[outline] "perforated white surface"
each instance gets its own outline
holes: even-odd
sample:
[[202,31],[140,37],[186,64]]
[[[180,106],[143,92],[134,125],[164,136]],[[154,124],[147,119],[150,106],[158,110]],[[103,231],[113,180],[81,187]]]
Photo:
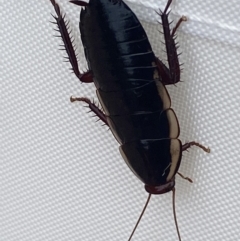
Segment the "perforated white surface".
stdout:
[[[95,91],[92,84],[81,84],[69,70],[71,64],[63,62],[64,52],[58,50],[59,39],[52,37],[55,33],[50,13],[55,13],[49,1],[2,0],[0,4],[0,57],[1,101],[0,194],[1,198],[0,211],[0,241],[38,241],[116,240],[123,241],[128,239],[147,197],[142,184],[130,171],[119,154],[117,143],[106,126],[102,127],[81,103],[71,104],[69,100],[70,95],[95,97]],[[191,184],[177,176],[176,183],[176,208],[182,241],[214,240],[233,241],[240,240],[240,155],[239,151],[240,135],[240,116],[239,112],[240,94],[240,0],[219,1],[175,0],[172,5],[171,19],[176,20],[182,15],[186,15],[189,21],[183,24],[178,32],[178,40],[182,54],[179,58],[184,65],[182,82],[168,88],[172,101],[172,105],[178,117],[181,128],[180,138],[183,142],[193,140],[198,141],[211,148],[211,154],[206,154],[197,148],[193,148],[184,154],[180,170],[183,174],[192,178],[195,183]],[[133,241],[147,240],[156,241],[162,240],[167,241],[178,240],[172,216],[171,193],[153,197],[140,225],[135,233]],[[154,10],[165,8],[166,1],[148,0],[134,1],[129,5],[144,23],[155,52],[161,59],[165,59],[164,48],[161,44],[162,36],[157,32],[161,27],[157,24],[158,16]],[[74,27],[73,35],[78,39],[79,8],[63,0],[58,0]],[[79,64],[82,70],[87,67],[80,48]]]

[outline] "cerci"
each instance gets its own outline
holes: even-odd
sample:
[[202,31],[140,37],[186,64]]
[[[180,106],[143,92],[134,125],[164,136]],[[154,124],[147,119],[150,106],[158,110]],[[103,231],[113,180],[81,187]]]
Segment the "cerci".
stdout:
[[145,185],[145,189],[149,194],[146,203],[138,220],[128,240],[131,239],[146,208],[152,194],[162,194],[173,190],[173,213],[179,240],[181,239],[177,223],[175,208],[175,175],[178,174],[187,180],[192,181],[178,172],[182,156],[182,152],[194,145],[199,147],[205,151],[210,152],[208,148],[194,141],[184,144],[178,139],[180,132],[179,124],[175,113],[171,107],[171,101],[165,86],[179,82],[181,72],[175,40],[175,33],[181,22],[187,20],[184,16],[180,18],[175,27],[171,30],[168,18],[170,5],[173,0],[168,0],[165,10],[158,13],[161,18],[168,62],[168,67],[154,54],[145,31],[136,16],[122,0],[90,0],[89,3],[75,0],[71,2],[82,7],[80,15],[80,31],[85,53],[89,68],[87,72],[80,73],[74,47],[73,40],[70,36],[70,30],[58,5],[54,0],[50,0],[57,15],[55,19],[68,56],[69,61],[76,76],[82,82],[87,83],[94,82],[98,98],[102,107],[103,111],[87,98],[75,98],[71,97],[71,101],[82,101],[87,103],[92,111],[109,127],[120,146],[120,151],[126,163],[132,171]]

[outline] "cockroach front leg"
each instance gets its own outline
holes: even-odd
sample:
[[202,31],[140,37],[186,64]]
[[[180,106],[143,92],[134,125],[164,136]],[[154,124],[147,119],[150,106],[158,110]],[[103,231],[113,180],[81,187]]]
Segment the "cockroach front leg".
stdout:
[[186,151],[188,149],[192,146],[196,146],[200,148],[204,151],[208,153],[210,153],[210,148],[206,147],[199,143],[194,141],[190,141],[192,142],[185,143],[182,147],[182,151]]
[[70,36],[71,31],[69,29],[68,22],[65,21],[64,17],[65,16],[61,14],[59,5],[57,4],[55,0],[50,0],[54,8],[57,15],[57,17],[53,16],[56,21],[57,22],[53,22],[58,25],[58,30],[56,31],[59,31],[64,44],[63,46],[67,53],[68,57],[68,59],[72,67],[72,69],[74,73],[80,81],[85,83],[89,83],[93,82],[93,80],[91,72],[89,71],[82,73],[79,70],[78,63],[73,43],[73,39]]
[[73,102],[78,101],[82,101],[88,104],[88,106],[92,112],[96,114],[96,116],[98,116],[100,120],[102,120],[108,127],[108,124],[106,116],[102,110],[93,102],[91,102],[88,98],[82,97],[70,97],[70,101]]
[[188,177],[185,176],[179,172],[176,173],[182,178],[190,182],[191,183],[193,183],[192,179]]
[[179,20],[176,25],[171,32],[170,28],[170,24],[168,18],[170,11],[168,13],[168,9],[172,1],[173,0],[168,0],[167,6],[166,7],[164,11],[159,13],[160,16],[162,20],[162,24],[164,37],[165,41],[167,57],[168,61],[169,68],[167,68],[165,64],[160,60],[156,57],[156,62],[160,76],[161,76],[161,82],[165,85],[175,84],[180,81],[180,73],[181,71],[179,62],[178,58],[179,54],[177,54],[178,45],[175,42],[175,35],[176,31],[182,22],[187,20],[186,16],[182,16]]
[[[204,151],[208,153],[210,153],[210,148],[206,147],[199,143],[194,141],[186,143],[183,145],[182,146],[182,151],[186,151],[187,150],[192,146],[196,146],[200,148]],[[192,183],[193,182],[192,179],[191,179],[188,177],[186,177],[182,174],[178,172],[176,173],[182,178],[186,180],[187,180]]]

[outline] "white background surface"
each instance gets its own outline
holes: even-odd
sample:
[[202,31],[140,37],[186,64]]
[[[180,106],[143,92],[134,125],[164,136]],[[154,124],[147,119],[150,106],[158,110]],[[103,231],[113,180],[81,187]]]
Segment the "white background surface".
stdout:
[[[36,1],[12,0],[8,1],[0,0],[0,83],[1,87],[0,174],[0,241],[40,241],[115,240],[124,241],[128,239],[147,197],[142,184],[130,171],[120,156],[117,143],[106,126],[102,127],[81,103],[70,104],[70,95],[95,97],[95,91],[92,84],[81,84],[69,70],[71,64],[63,62],[64,52],[58,50],[59,39],[52,37],[55,33],[50,13],[54,13],[53,8],[48,0]],[[240,92],[240,4],[239,0],[219,1],[175,0],[172,5],[172,19],[176,20],[182,15],[186,15],[190,21],[183,24],[178,32],[178,40],[182,54],[179,59],[185,65],[180,84],[168,88],[172,99],[172,105],[178,117],[181,128],[180,139],[184,142],[192,140],[199,141],[211,148],[211,154],[207,154],[194,147],[184,155],[180,169],[183,174],[193,179],[193,185],[177,176],[176,183],[176,204],[179,226],[183,241],[214,240],[233,241],[240,240],[240,155],[239,151],[240,135],[240,116],[239,112]],[[172,216],[171,193],[153,197],[133,240],[169,241],[178,240]],[[166,1],[142,0],[129,5],[141,20],[148,22],[144,24],[157,56],[165,60],[164,47],[160,42],[163,37],[157,31],[161,28],[157,23],[158,17],[154,10],[165,8]],[[79,8],[63,0],[59,1],[75,29],[73,35],[78,39]],[[79,60],[80,69],[87,68],[82,55]]]

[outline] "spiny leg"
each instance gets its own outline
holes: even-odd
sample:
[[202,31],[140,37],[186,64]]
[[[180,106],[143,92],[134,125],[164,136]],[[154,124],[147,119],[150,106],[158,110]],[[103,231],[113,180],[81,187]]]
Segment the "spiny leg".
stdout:
[[160,60],[157,57],[156,60],[157,66],[162,80],[161,80],[164,85],[175,84],[180,81],[180,73],[181,71],[179,62],[178,58],[179,54],[177,54],[178,45],[175,42],[175,32],[182,22],[188,20],[184,16],[180,18],[176,25],[171,32],[170,28],[170,24],[168,18],[170,11],[168,12],[169,7],[172,1],[173,0],[168,0],[168,2],[163,13],[161,10],[159,14],[162,20],[162,24],[164,37],[165,40],[166,50],[168,61],[169,68],[167,68],[165,64]]
[[[63,46],[65,49],[67,53],[68,57],[68,59],[72,67],[72,69],[74,73],[80,81],[85,83],[89,83],[93,82],[92,74],[88,71],[84,73],[79,72],[77,57],[75,51],[75,47],[73,44],[73,40],[70,35],[71,31],[69,29],[68,22],[65,21],[64,17],[61,13],[59,5],[57,4],[55,0],[50,0],[54,8],[57,15],[57,17],[52,15],[56,21],[57,22],[52,22],[58,25],[58,30],[56,31],[59,31],[64,45]],[[79,2],[83,3],[82,1]]]
[[96,116],[98,116],[100,120],[102,120],[108,127],[108,124],[106,116],[103,111],[99,109],[99,108],[95,103],[90,101],[88,98],[82,97],[70,97],[70,101],[73,102],[78,101],[82,101],[88,104],[88,106],[92,112],[96,114]]

